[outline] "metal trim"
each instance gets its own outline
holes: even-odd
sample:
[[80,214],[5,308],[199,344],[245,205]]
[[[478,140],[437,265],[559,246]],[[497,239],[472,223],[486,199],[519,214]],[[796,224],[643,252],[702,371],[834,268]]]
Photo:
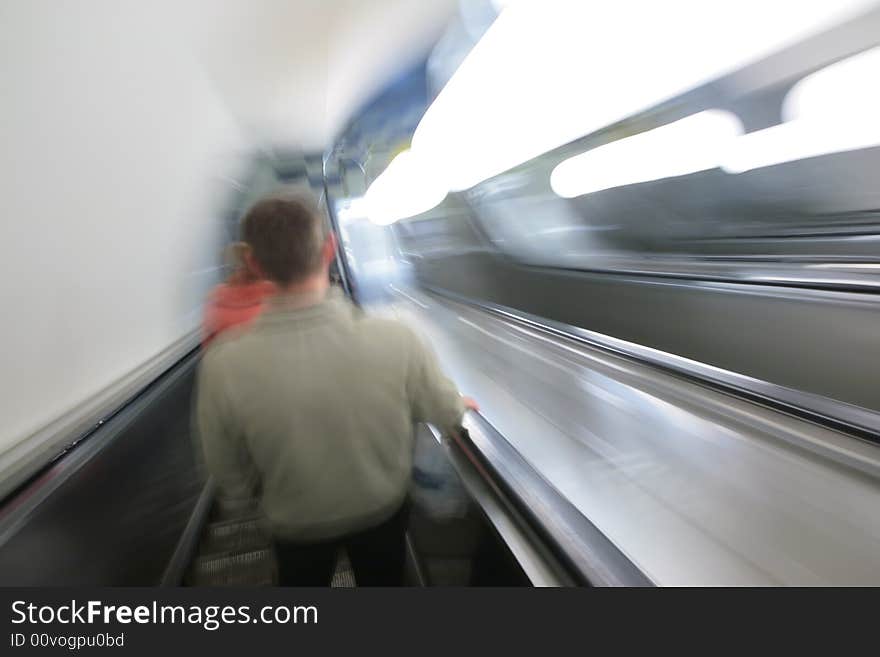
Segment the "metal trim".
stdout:
[[327,166],[329,155],[325,154],[322,158],[321,174],[325,206],[331,227],[337,237],[336,259],[339,272],[345,292],[356,305],[358,302],[348,261],[345,255],[343,246],[339,223],[336,214],[333,200],[330,195],[327,177]]
[[215,487],[213,479],[209,477],[205,484],[187,523],[180,537],[160,582],[160,587],[175,587],[180,586],[187,569],[196,554],[201,536],[206,523],[214,499]]
[[194,330],[133,371],[105,388],[70,411],[0,454],[0,501],[4,500],[30,479],[89,435],[101,427],[123,408],[133,401],[157,380],[174,368],[199,347],[199,330]]
[[428,579],[426,575],[426,570],[418,553],[415,547],[409,532],[407,531],[405,535],[405,545],[407,560],[411,566],[412,572],[414,576],[417,587],[428,587]]

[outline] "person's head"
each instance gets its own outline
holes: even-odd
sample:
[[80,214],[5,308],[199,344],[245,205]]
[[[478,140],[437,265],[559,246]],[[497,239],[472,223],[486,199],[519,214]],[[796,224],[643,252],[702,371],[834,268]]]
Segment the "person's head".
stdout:
[[248,211],[243,221],[242,236],[248,248],[247,259],[252,268],[281,288],[287,288],[313,284],[326,284],[328,279],[328,268],[335,255],[335,238],[326,229],[322,216],[310,198],[302,194],[288,194],[269,197],[258,202]]
[[248,247],[244,242],[236,242],[227,246],[224,251],[224,262],[229,272],[227,283],[234,285],[250,283],[258,279],[259,275],[249,266],[247,261]]

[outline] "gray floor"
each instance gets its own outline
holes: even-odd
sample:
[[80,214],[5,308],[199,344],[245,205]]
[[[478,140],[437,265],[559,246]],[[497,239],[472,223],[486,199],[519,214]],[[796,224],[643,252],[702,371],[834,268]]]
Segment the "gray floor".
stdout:
[[[370,311],[398,316],[429,338],[445,367],[464,393],[477,397],[485,415],[519,451],[659,585],[880,585],[880,451],[867,444],[630,362],[568,343],[550,342],[485,313],[407,288],[395,290],[393,303],[375,307]],[[860,470],[847,464],[859,461]]]

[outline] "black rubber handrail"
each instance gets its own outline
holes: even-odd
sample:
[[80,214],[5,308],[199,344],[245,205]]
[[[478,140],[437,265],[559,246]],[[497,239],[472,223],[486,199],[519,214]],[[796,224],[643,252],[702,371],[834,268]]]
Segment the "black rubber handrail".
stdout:
[[109,447],[129,424],[137,419],[140,413],[157,399],[179,379],[197,365],[201,353],[198,347],[186,354],[116,408],[84,434],[72,437],[60,453],[29,474],[27,478],[0,501],[0,547],[26,523],[36,508],[45,501],[72,476],[98,454]]
[[573,582],[593,586],[654,586],[653,582],[597,527],[585,516],[526,460],[485,417],[476,412],[468,412],[464,422],[464,431],[452,437],[455,444],[472,463],[477,471],[500,496],[510,502],[571,576]]
[[172,378],[183,373],[187,366],[194,366],[201,354],[201,346],[195,346],[159,372],[121,401],[98,417],[86,430],[70,435],[53,452],[29,459],[0,486],[0,523],[8,507],[15,504],[15,500],[32,487],[51,469],[56,468],[67,471],[68,467],[64,462],[76,462],[76,458],[68,458],[73,455],[94,436],[100,434],[110,422],[125,412],[137,407],[143,399],[153,393],[156,389],[168,386]]

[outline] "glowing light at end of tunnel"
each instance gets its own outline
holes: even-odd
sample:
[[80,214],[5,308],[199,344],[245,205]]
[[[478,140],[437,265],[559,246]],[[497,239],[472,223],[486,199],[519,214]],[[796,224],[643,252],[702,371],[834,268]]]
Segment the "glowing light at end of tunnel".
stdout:
[[349,223],[356,220],[365,218],[367,215],[367,208],[363,197],[352,197],[344,200],[338,205],[336,212],[337,218],[341,224]]
[[410,149],[397,155],[375,181],[370,185],[364,198],[364,206],[367,218],[373,223],[379,225],[390,225],[399,220],[420,214],[434,208],[444,200],[448,190],[436,172]]

